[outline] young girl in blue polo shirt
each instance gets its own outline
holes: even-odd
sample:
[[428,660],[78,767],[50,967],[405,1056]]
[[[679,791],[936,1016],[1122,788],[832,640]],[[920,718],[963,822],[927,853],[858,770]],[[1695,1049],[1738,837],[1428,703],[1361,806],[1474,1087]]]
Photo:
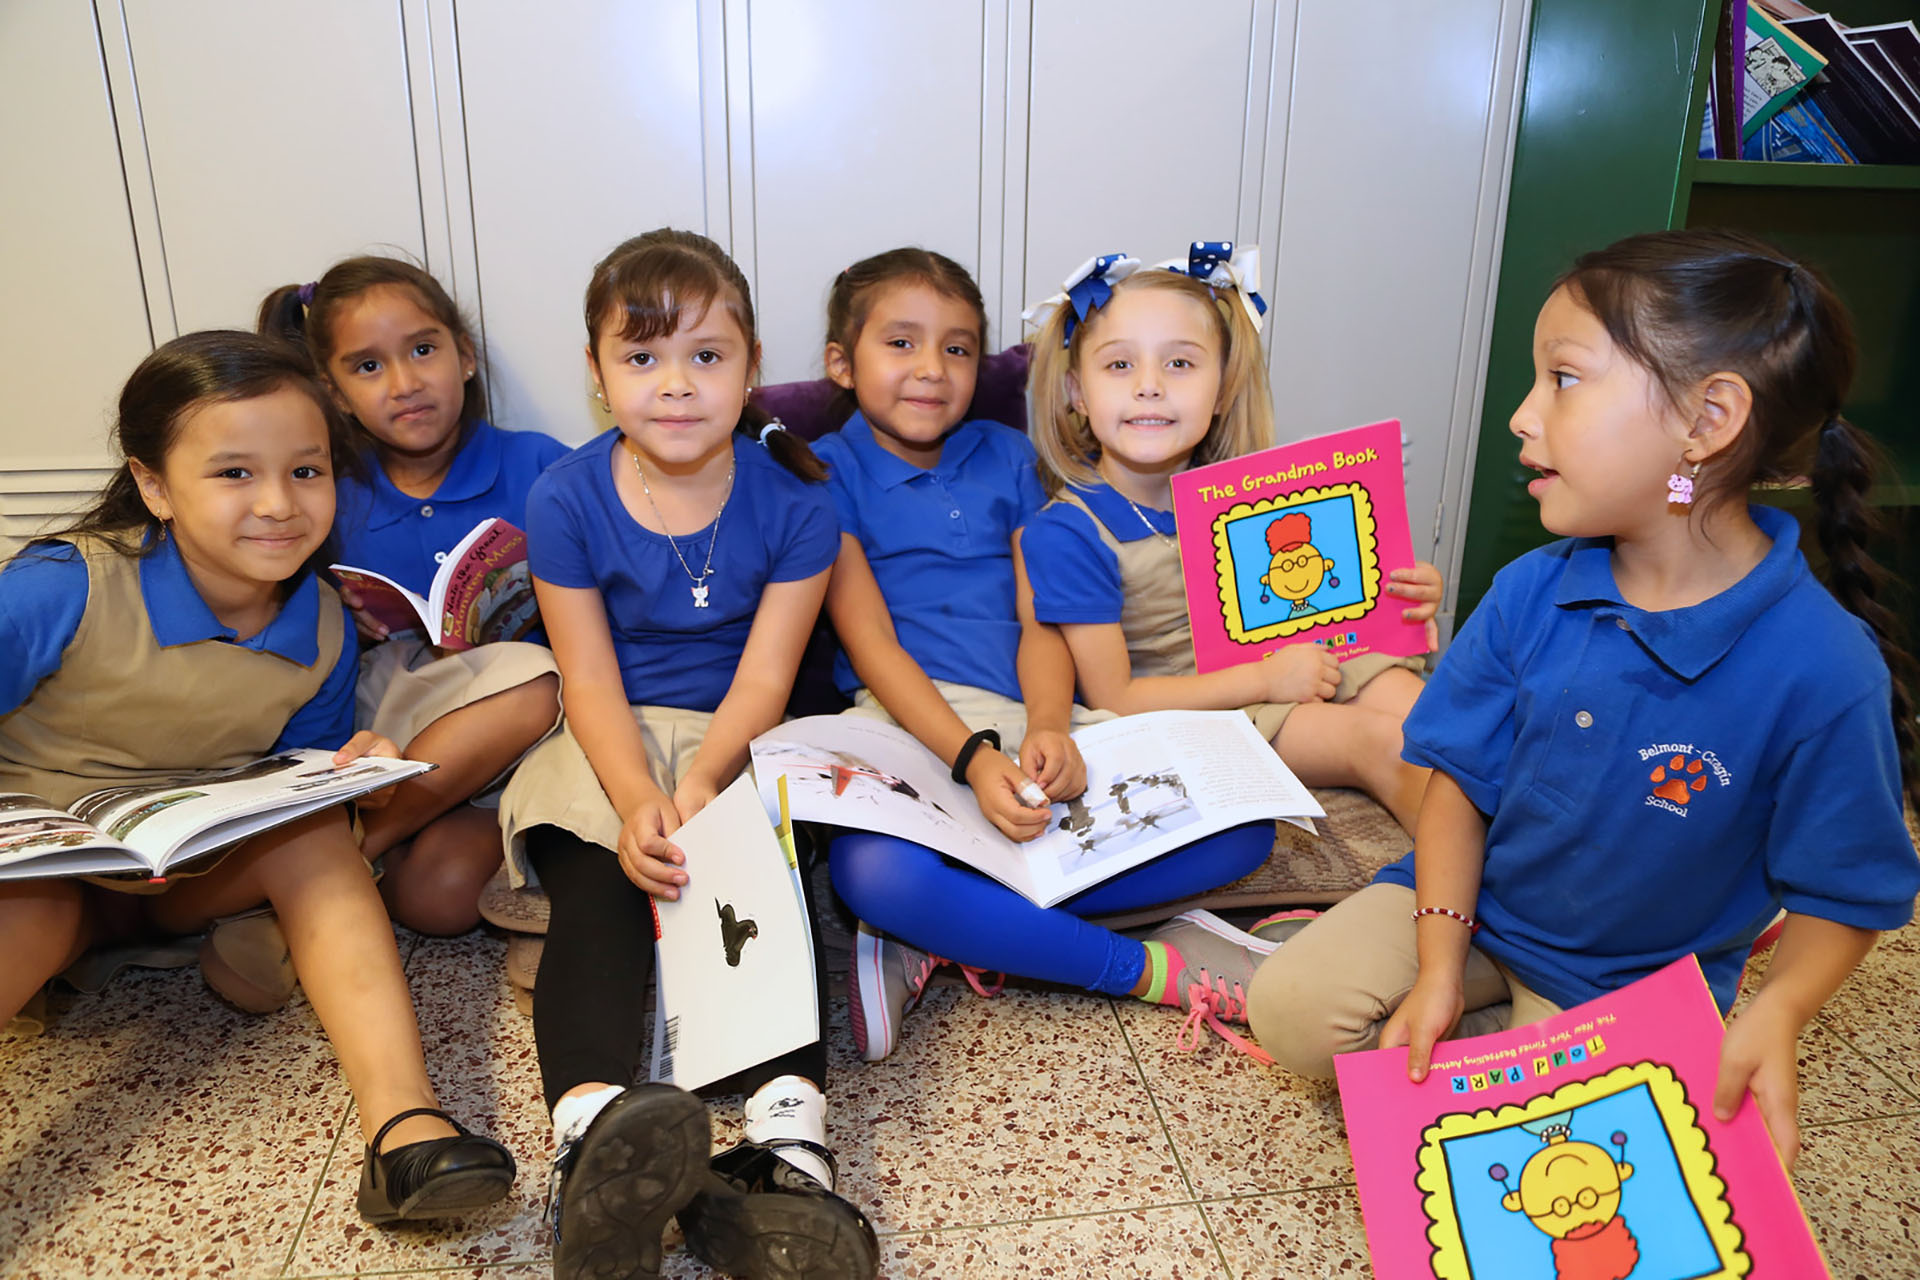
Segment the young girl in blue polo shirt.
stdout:
[[[0,791],[37,794],[62,807],[101,787],[173,779],[197,769],[234,768],[288,747],[338,748],[335,761],[398,753],[389,741],[351,726],[357,646],[335,593],[314,575],[334,512],[334,464],[347,455],[346,435],[299,351],[251,334],[211,331],[169,341],[137,367],[119,397],[117,441],[125,460],[91,511],[66,531],[32,543],[0,572]],[[510,1190],[515,1164],[499,1144],[456,1128],[435,1101],[394,936],[342,806],[257,835],[155,887],[145,881],[13,880],[0,883],[0,1023],[92,942],[142,928],[178,935],[265,900],[278,912],[311,1003],[339,1058],[368,1144],[359,1193],[359,1212],[373,1223],[455,1214],[497,1201]],[[136,1110],[172,1099],[117,1098],[115,1105]]]
[[[957,262],[924,249],[901,248],[857,262],[836,276],[829,298],[825,368],[853,405],[845,426],[817,443],[843,530],[827,603],[844,651],[835,674],[858,712],[895,719],[952,767],[958,760],[984,815],[1011,839],[1030,840],[1048,829],[1048,802],[1070,799],[1085,790],[1085,769],[1066,730],[1097,716],[1073,705],[1073,662],[1058,634],[1021,609],[1014,552],[1020,528],[1044,502],[1034,451],[1024,435],[1001,423],[966,419],[987,328],[978,285]],[[1235,1002],[1270,946],[1203,912],[1187,913],[1140,941],[1091,924],[1081,917],[1170,901],[1236,880],[1260,865],[1272,847],[1272,824],[1253,824],[1198,842],[1049,910],[921,845],[880,833],[852,832],[834,840],[829,863],[836,888],[862,921],[848,984],[855,1045],[867,1061],[885,1059],[897,1044],[901,1022],[938,966],[949,959],[969,972],[990,970],[1181,1007],[1198,1020],[1210,1006],[1195,993],[1216,990]]]
[[[1726,1031],[1714,1109],[1726,1120],[1750,1089],[1786,1162],[1797,1153],[1797,1034],[1884,931],[1909,920],[1920,872],[1902,817],[1902,789],[1912,787],[1913,706],[1893,670],[1907,669],[1867,551],[1870,443],[1840,416],[1855,365],[1850,320],[1826,282],[1769,246],[1732,232],[1676,231],[1637,236],[1579,259],[1553,290],[1534,325],[1534,383],[1510,421],[1545,528],[1566,537],[1507,565],[1454,641],[1405,727],[1407,758],[1432,769],[1413,854],[1293,938],[1257,974],[1252,1023],[1263,1046],[1296,1072],[1330,1076],[1332,1054],[1374,1046],[1408,1046],[1410,1075],[1423,1079],[1435,1040],[1525,1023],[1622,986],[1688,953],[1696,954],[1722,1010],[1731,1007],[1751,945],[1783,908],[1788,914],[1763,986]],[[1810,572],[1791,516],[1747,501],[1753,485],[1799,484],[1808,475],[1831,592]]]
[[596,266],[585,297],[588,369],[613,428],[556,463],[536,483],[528,501],[530,560],[543,618],[564,678],[565,727],[531,753],[510,782],[501,807],[513,858],[526,857],[551,901],[551,922],[535,988],[534,1027],[543,1083],[555,1130],[555,1275],[655,1275],[665,1221],[677,1213],[696,1256],[737,1276],[872,1276],[878,1251],[864,1214],[833,1193],[834,1162],[825,1145],[825,1052],[819,1041],[746,1072],[745,1142],[710,1161],[707,1110],[695,1096],[663,1084],[622,1088],[636,1075],[650,1024],[641,1001],[655,958],[652,898],[700,889],[672,835],[742,772],[751,739],[779,722],[823,596],[839,537],[820,462],[797,437],[765,425],[745,404],[760,355],[747,283],[736,265],[707,237],[665,229],[626,241]]
[[[497,517],[524,529],[527,492],[539,473],[568,450],[539,431],[503,431],[488,422],[478,347],[456,304],[431,274],[399,258],[357,257],[338,262],[312,284],[283,286],[262,302],[258,327],[305,343],[320,373],[360,429],[370,467],[340,483],[335,560],[379,572],[424,597],[441,560],[479,521]],[[501,863],[501,840],[494,796],[484,794],[558,719],[558,679],[551,653],[540,643],[500,642],[453,653],[434,648],[420,631],[395,635],[356,608],[356,620],[369,647],[359,684],[357,723],[396,741],[409,758],[432,761],[440,768],[398,788],[393,802],[366,820],[366,856],[384,859],[381,888],[394,919],[418,931],[442,935],[463,933],[478,923],[478,894]]]

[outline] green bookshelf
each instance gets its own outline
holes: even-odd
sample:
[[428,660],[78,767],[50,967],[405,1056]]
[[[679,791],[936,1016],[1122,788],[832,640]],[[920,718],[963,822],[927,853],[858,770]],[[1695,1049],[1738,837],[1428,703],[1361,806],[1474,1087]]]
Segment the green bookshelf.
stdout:
[[[1535,0],[1496,304],[1456,620],[1464,621],[1503,564],[1551,538],[1540,526],[1506,421],[1531,382],[1531,326],[1552,282],[1577,254],[1636,232],[1663,227],[1728,226],[1756,233],[1825,271],[1854,314],[1862,358],[1847,415],[1884,445],[1894,472],[1873,493],[1894,531],[1883,558],[1897,574],[1906,568],[1907,531],[1920,521],[1920,166],[1813,165],[1696,159],[1720,0]],[[1917,0],[1835,0],[1827,7],[1842,21],[1860,25],[1920,18]],[[1760,495],[1762,502],[1811,512],[1804,490]]]

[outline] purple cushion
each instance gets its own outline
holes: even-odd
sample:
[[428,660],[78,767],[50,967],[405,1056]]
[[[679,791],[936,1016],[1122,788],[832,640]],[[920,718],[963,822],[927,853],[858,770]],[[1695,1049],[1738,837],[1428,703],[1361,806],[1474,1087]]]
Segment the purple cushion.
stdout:
[[[1025,388],[1031,348],[1023,343],[982,359],[973,402],[966,417],[995,420],[1025,431],[1027,426]],[[756,388],[751,401],[802,437],[811,441],[839,427],[845,419],[834,410],[839,387],[826,378],[816,380],[777,384]]]

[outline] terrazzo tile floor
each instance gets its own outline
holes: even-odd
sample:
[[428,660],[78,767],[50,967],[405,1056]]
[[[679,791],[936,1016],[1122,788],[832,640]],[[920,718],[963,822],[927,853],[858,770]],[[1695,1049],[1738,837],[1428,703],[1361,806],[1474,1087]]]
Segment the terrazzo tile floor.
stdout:
[[[402,938],[429,1058],[445,1102],[461,1119],[509,1144],[521,1162],[513,1197],[454,1228],[367,1229],[352,1209],[361,1160],[357,1124],[338,1070],[304,1001],[263,1019],[230,1012],[207,994],[195,970],[132,972],[100,996],[55,999],[56,1019],[42,1036],[0,1035],[0,1277],[380,1276],[530,1280],[550,1274],[543,1215],[550,1130],[541,1107],[530,1021],[516,1011],[502,975],[503,938],[482,933],[455,940]],[[831,1134],[847,1194],[873,1217],[886,1277],[1353,1277],[1370,1273],[1335,1090],[1265,1069],[1212,1042],[1190,1057],[1175,1051],[1177,1017],[1130,1002],[1016,988],[987,1003],[958,985],[935,987],[908,1022],[901,1051],[882,1065],[855,1061],[842,999],[832,1005]],[[1802,1041],[1804,1149],[1796,1184],[1836,1277],[1920,1277],[1920,1029],[1915,1022],[1920,925],[1885,940]],[[716,1143],[736,1136],[739,1099],[714,1100]],[[668,1253],[669,1277],[710,1275],[677,1247]]]

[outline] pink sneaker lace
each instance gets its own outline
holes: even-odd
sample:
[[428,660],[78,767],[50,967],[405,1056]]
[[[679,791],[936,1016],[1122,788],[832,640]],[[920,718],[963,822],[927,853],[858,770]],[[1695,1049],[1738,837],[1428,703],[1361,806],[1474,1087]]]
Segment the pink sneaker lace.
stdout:
[[993,998],[1003,990],[1006,979],[1004,972],[999,973],[998,980],[988,986],[983,977],[990,972],[979,967],[960,964],[945,958],[929,955],[926,963],[918,975],[919,988],[924,988],[931,972],[941,965],[951,964],[960,971],[964,979],[974,992],[984,998]]
[[1217,990],[1208,971],[1198,970],[1201,980],[1189,982],[1187,990],[1189,1010],[1176,1037],[1176,1049],[1189,1053],[1197,1051],[1202,1039],[1202,1026],[1209,1028],[1236,1050],[1265,1065],[1274,1065],[1274,1059],[1250,1040],[1233,1030],[1223,1018],[1244,1022],[1246,1018],[1245,996],[1239,984],[1234,982],[1229,989],[1223,978]]

